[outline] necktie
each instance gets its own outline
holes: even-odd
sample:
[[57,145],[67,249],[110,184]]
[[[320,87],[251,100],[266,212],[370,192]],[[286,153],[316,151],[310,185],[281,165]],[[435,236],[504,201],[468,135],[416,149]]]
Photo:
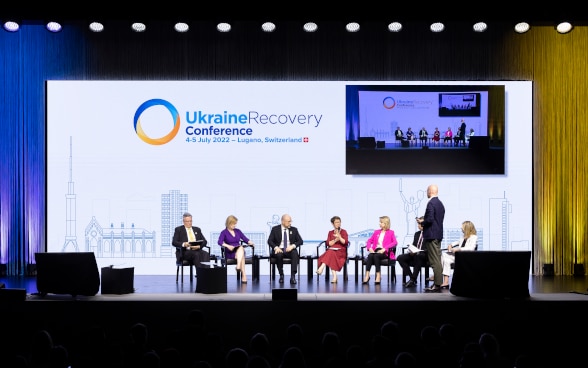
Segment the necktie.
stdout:
[[189,228],[188,230],[189,238],[189,242],[193,242],[195,241],[195,237],[193,231],[193,229]]
[[287,239],[287,229],[284,229],[283,238],[283,249],[285,253],[288,244]]
[[417,248],[420,249],[421,249],[422,245],[423,238],[422,233],[422,231],[421,231],[417,245]]

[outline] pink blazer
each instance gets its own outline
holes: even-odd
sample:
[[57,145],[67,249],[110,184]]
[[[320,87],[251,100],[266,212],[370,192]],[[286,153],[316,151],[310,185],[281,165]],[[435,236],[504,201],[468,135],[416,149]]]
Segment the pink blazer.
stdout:
[[[386,231],[384,237],[382,246],[387,250],[396,247],[397,243],[397,239],[396,239],[394,231],[390,229]],[[371,237],[367,240],[366,245],[367,250],[373,249],[374,250],[376,249],[379,237],[382,230],[378,229],[379,230],[375,230]],[[395,260],[395,251],[389,251],[389,257],[391,260]]]

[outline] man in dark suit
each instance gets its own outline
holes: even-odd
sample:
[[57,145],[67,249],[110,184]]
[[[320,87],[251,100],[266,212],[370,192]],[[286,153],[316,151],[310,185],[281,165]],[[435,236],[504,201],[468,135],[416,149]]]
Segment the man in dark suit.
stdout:
[[412,245],[422,251],[418,252],[411,252],[410,250],[398,256],[397,260],[403,271],[403,276],[409,276],[409,279],[402,285],[405,287],[414,287],[417,285],[417,281],[421,268],[427,265],[428,256],[423,246],[424,244],[424,240],[422,236],[422,232],[423,228],[421,223],[419,223],[417,218],[417,225],[419,230],[414,235],[414,239]]
[[207,241],[200,228],[192,225],[192,215],[187,212],[183,214],[183,225],[176,227],[173,235],[172,244],[176,249],[176,257],[178,261],[181,259],[188,261],[197,268],[200,267],[201,262],[206,262],[210,261],[210,253],[202,249],[207,245]]
[[427,189],[427,194],[429,201],[426,207],[425,214],[422,220],[417,220],[423,227],[423,236],[428,257],[429,262],[434,271],[434,285],[428,288],[425,288],[425,292],[440,292],[443,280],[441,256],[441,242],[443,238],[443,225],[445,210],[443,203],[438,199],[438,189],[437,185],[429,185]]
[[296,284],[296,276],[299,259],[298,247],[302,245],[303,241],[296,227],[291,227],[291,216],[285,213],[281,218],[281,224],[272,227],[267,242],[270,248],[270,257],[275,257],[279,275],[279,283],[284,283],[283,259],[287,258],[291,259],[291,273],[290,284]]

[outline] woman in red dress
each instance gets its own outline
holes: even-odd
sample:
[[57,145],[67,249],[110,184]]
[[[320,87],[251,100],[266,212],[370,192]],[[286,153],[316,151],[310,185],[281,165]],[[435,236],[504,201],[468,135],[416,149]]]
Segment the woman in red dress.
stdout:
[[331,283],[337,283],[337,272],[342,269],[347,259],[348,234],[346,230],[341,229],[341,218],[338,216],[332,216],[331,221],[334,229],[329,231],[326,243],[326,250],[318,259],[318,268],[316,272],[320,276],[327,265],[330,268],[332,275]]
[[440,139],[440,132],[436,126],[432,140],[436,143],[439,143]]

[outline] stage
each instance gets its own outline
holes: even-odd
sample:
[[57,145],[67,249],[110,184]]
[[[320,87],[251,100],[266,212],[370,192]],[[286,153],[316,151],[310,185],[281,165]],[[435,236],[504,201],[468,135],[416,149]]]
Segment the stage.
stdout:
[[[201,310],[205,316],[207,329],[222,335],[225,347],[247,347],[249,337],[258,332],[265,332],[271,339],[280,340],[290,323],[301,323],[309,342],[319,344],[323,333],[336,330],[345,346],[352,344],[368,344],[372,336],[377,334],[382,323],[392,319],[399,323],[408,341],[418,341],[422,327],[452,323],[460,329],[468,340],[475,340],[483,332],[493,332],[500,338],[505,352],[513,356],[521,352],[536,354],[545,362],[561,362],[558,352],[566,350],[566,361],[583,358],[583,349],[587,343],[584,332],[588,326],[588,321],[580,317],[588,307],[587,277],[559,276],[551,277],[529,276],[529,297],[493,299],[460,297],[445,289],[440,293],[423,293],[424,282],[411,289],[402,288],[402,275],[398,273],[396,283],[387,284],[385,277],[382,284],[375,286],[373,278],[367,286],[356,282],[352,274],[346,283],[340,274],[336,284],[315,275],[310,279],[304,274],[297,285],[290,285],[288,276],[283,285],[263,274],[258,282],[249,279],[247,284],[241,284],[233,274],[228,276],[227,293],[205,294],[196,292],[197,279],[192,281],[185,274],[183,283],[175,281],[175,275],[134,276],[132,293],[121,294],[71,295],[57,294],[37,295],[35,277],[0,278],[7,288],[25,288],[25,300],[0,302],[2,314],[15,323],[6,324],[2,345],[7,352],[23,351],[23,344],[35,330],[42,327],[50,330],[59,343],[72,344],[81,331],[92,326],[101,326],[115,342],[126,341],[129,327],[138,322],[145,323],[149,328],[151,343],[163,349],[171,332],[187,323],[190,310]],[[286,295],[291,297],[294,290],[295,300],[285,300]]]

